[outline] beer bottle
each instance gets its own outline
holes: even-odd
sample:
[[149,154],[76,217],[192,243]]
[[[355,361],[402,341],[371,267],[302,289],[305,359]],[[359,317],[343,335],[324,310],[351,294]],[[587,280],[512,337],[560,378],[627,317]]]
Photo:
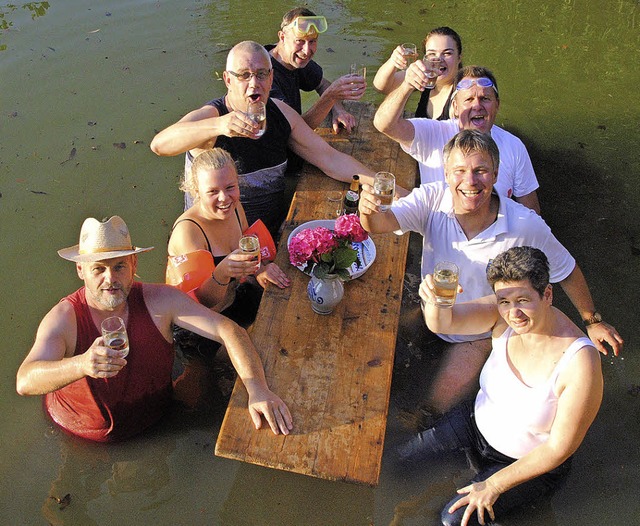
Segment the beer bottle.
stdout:
[[353,175],[349,190],[346,193],[344,199],[344,214],[357,214],[360,195],[360,190],[359,175]]

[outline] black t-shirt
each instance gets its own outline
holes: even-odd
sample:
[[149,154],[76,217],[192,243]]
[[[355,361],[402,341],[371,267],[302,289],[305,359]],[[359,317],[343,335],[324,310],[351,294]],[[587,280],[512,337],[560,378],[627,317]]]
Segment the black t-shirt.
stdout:
[[[270,97],[282,100],[299,113],[302,114],[302,110],[300,90],[307,91],[313,91],[317,89],[322,81],[323,75],[322,67],[312,60],[304,68],[289,70],[276,59],[272,55],[271,59],[273,70],[273,83],[270,93]],[[276,46],[271,44],[264,47],[269,51]]]

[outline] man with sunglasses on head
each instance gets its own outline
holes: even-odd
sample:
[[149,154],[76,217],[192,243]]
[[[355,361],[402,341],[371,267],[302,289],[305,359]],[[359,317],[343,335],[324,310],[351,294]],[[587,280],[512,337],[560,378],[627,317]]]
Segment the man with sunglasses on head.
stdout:
[[[236,163],[240,182],[240,197],[249,225],[260,218],[275,237],[286,214],[289,205],[285,202],[285,174],[289,149],[333,178],[344,182],[351,181],[353,174],[359,174],[361,181],[371,182],[374,172],[355,159],[334,149],[308,126],[299,114],[282,101],[269,98],[273,78],[270,57],[264,46],[252,41],[244,41],[233,47],[229,53],[223,77],[227,90],[226,95],[208,102],[204,106],[189,113],[156,135],[149,146],[157,155],[170,156],[186,153],[185,177],[189,177],[192,159],[204,150],[220,147],[228,151]],[[260,101],[266,104],[266,131],[261,135],[261,126],[246,115],[248,102]]]
[[[325,16],[317,16],[307,8],[297,7],[287,12],[283,18],[277,44],[265,46],[271,56],[274,78],[271,90],[271,97],[283,100],[299,113],[312,129],[318,127],[331,111],[332,117],[332,127],[336,134],[341,126],[350,132],[356,124],[355,118],[345,110],[341,103],[342,100],[359,100],[365,92],[366,84],[364,78],[345,75],[332,82],[323,77],[323,68],[312,59],[317,50],[319,34],[327,31],[327,22]],[[321,96],[311,108],[302,114],[300,90],[309,92],[315,91]]]
[[494,124],[500,103],[497,81],[491,71],[484,67],[468,66],[459,70],[456,79],[456,87],[452,100],[454,119],[440,121],[422,118],[405,119],[403,115],[406,103],[415,90],[424,91],[427,84],[426,68],[422,61],[417,61],[410,65],[401,85],[386,97],[375,115],[374,124],[376,128],[400,144],[403,149],[419,162],[421,184],[444,180],[443,146],[460,130],[473,129],[490,134],[498,146],[500,153],[500,163],[498,180],[495,186],[497,192],[515,200],[540,214],[540,208],[536,190],[539,185],[528,152],[520,139]]

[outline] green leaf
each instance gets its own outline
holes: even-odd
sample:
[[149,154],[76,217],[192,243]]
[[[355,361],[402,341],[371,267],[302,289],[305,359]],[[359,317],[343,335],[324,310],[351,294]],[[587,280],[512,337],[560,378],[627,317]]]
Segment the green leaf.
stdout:
[[349,281],[350,279],[350,274],[348,270],[346,269],[339,269],[335,271],[337,272],[336,273],[342,281]]
[[334,251],[334,256],[335,264],[336,268],[340,269],[344,269],[349,268],[352,264],[356,262],[357,258],[357,252],[351,248],[345,247],[340,247]]

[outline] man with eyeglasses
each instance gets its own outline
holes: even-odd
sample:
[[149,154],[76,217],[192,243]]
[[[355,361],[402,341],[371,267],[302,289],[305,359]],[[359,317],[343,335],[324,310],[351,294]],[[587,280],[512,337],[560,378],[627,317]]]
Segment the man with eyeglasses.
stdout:
[[[323,68],[312,59],[317,50],[319,34],[327,30],[327,22],[325,16],[317,16],[307,8],[297,7],[287,12],[283,18],[277,44],[265,46],[271,56],[274,78],[270,96],[284,101],[299,113],[312,129],[318,127],[330,112],[332,116],[332,127],[336,134],[341,126],[350,132],[356,124],[354,116],[348,113],[341,104],[341,100],[360,100],[366,90],[366,83],[363,78],[345,75],[332,82],[323,77]],[[300,90],[309,92],[316,91],[321,97],[302,115]]]
[[[265,48],[254,41],[244,41],[233,47],[229,53],[223,77],[227,90],[226,95],[208,102],[204,106],[189,113],[156,135],[150,144],[153,152],[162,156],[171,156],[186,153],[185,176],[189,178],[192,159],[204,150],[219,147],[229,151],[237,165],[240,184],[241,199],[249,224],[261,218],[273,235],[277,235],[280,226],[286,215],[288,205],[285,201],[285,176],[288,148],[308,162],[316,166],[329,176],[340,181],[351,181],[353,175],[358,173],[365,182],[372,181],[374,172],[355,159],[334,149],[308,126],[299,114],[282,101],[269,98],[272,81],[271,59]],[[248,103],[261,100],[266,106],[266,131],[260,136],[261,126],[246,115]]]
[[477,66],[467,66],[458,71],[452,103],[455,118],[442,121],[420,118],[406,119],[403,115],[406,103],[415,90],[423,91],[428,82],[423,61],[417,61],[410,65],[401,85],[386,97],[375,115],[374,124],[376,128],[400,144],[404,150],[419,162],[421,183],[444,181],[443,146],[458,132],[465,129],[473,129],[490,134],[497,144],[500,152],[500,164],[498,180],[495,186],[496,191],[540,213],[540,207],[536,191],[539,185],[529,156],[525,146],[519,138],[494,124],[500,102],[497,81],[489,69]]

